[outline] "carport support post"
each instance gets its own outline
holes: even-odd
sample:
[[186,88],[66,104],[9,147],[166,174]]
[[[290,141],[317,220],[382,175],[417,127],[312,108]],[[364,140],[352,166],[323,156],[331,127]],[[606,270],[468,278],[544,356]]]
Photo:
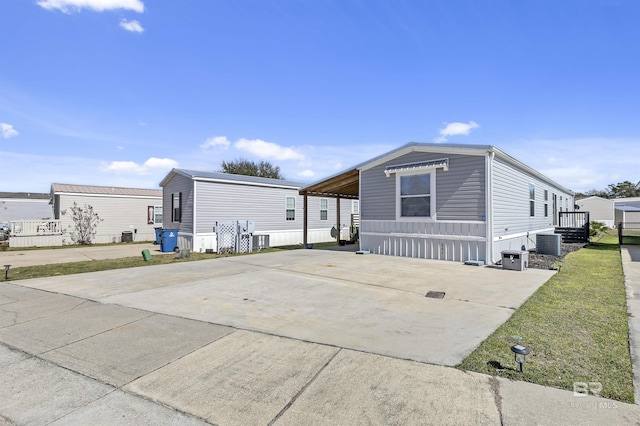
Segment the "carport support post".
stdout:
[[337,226],[337,235],[336,237],[337,241],[337,245],[340,245],[341,227],[341,218],[340,209],[341,199],[339,195],[336,198],[336,206]]
[[306,192],[305,192],[303,196],[303,248],[307,249],[308,238],[307,234],[308,230],[308,196]]

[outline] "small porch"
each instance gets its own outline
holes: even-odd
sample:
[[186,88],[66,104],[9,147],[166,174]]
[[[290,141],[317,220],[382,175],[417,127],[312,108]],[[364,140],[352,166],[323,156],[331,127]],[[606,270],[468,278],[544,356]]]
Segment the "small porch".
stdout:
[[555,234],[562,234],[562,243],[589,243],[590,239],[590,225],[589,212],[584,212],[575,211],[571,212],[558,212],[558,225],[555,229]]

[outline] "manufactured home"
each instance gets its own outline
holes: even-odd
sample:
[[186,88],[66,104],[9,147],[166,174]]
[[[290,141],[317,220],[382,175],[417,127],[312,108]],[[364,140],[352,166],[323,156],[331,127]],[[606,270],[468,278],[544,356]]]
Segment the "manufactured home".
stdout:
[[163,221],[162,198],[162,191],[154,189],[124,188],[120,187],[79,185],[53,183],[51,187],[51,197],[53,201],[54,218],[60,222],[59,226],[63,233],[62,238],[62,244],[72,244],[70,233],[74,228],[70,210],[75,203],[78,207],[91,206],[98,215],[102,221],[98,223],[93,243],[110,243],[130,240],[135,241],[155,241],[155,227],[161,227]]
[[[178,229],[177,244],[179,248],[201,251],[218,251],[218,223],[234,221],[245,221],[251,224],[250,232],[255,237],[261,236],[261,247],[303,244],[303,199],[298,193],[303,183],[285,180],[221,173],[174,169],[159,183],[163,189],[164,229]],[[352,219],[357,212],[358,204],[350,200],[341,200],[340,221],[337,220],[336,199],[317,196],[307,205],[308,217],[308,243],[332,241],[332,229],[349,229]]]
[[389,255],[453,261],[474,261],[493,264],[501,260],[502,250],[535,249],[537,233],[554,233],[561,213],[574,211],[574,193],[494,146],[429,143],[410,143],[399,148],[365,162],[343,172],[302,188],[300,192],[303,196],[311,198],[321,193],[338,197],[358,197],[360,204],[360,251]]
[[612,200],[595,196],[591,196],[586,198],[576,200],[575,202],[580,211],[588,211],[590,214],[590,220],[602,223],[610,228],[615,228],[615,207]]
[[0,192],[0,224],[6,224],[15,220],[34,220],[51,219],[53,215],[52,206],[50,202],[50,195],[47,193],[8,192]]
[[633,224],[633,228],[637,228],[640,223],[640,197],[632,197],[607,199],[595,196],[591,196],[585,198],[576,200],[576,205],[583,211],[589,211],[591,215],[591,220],[600,222],[611,228],[615,228],[620,223]]

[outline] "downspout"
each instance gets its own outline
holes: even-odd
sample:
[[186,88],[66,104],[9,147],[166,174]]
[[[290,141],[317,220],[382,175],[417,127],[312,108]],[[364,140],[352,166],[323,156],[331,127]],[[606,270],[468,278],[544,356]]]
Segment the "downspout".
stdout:
[[197,206],[197,181],[193,180],[193,201],[192,224],[192,241],[191,246],[192,244],[191,250],[195,252],[196,250],[195,244],[196,240],[196,226],[197,222],[196,218]]
[[303,247],[306,248],[308,247],[308,194],[305,190],[303,197]]
[[495,156],[495,152],[491,150],[487,153],[486,160],[486,234],[486,251],[487,255],[486,264],[494,264],[493,255],[493,238],[494,234],[493,227],[493,163]]

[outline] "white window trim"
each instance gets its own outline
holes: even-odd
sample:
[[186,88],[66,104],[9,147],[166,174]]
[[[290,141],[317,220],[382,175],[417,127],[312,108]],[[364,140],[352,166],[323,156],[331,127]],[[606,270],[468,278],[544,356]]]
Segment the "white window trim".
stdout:
[[[284,204],[285,210],[285,222],[292,222],[296,221],[296,197],[294,196],[285,196]],[[293,219],[288,219],[287,216],[287,211],[289,210],[287,202],[288,199],[293,199]]]
[[[529,186],[529,216],[531,218],[537,217],[536,216],[536,186],[534,183],[530,183]],[[533,213],[531,210],[531,202],[533,202]],[[531,191],[533,187],[533,199],[531,196]]]
[[[436,168],[430,167],[432,168],[413,169],[400,171],[400,170],[395,171],[396,179],[395,185],[396,187],[396,192],[395,196],[396,200],[396,221],[410,222],[414,222],[418,221],[423,222],[433,222],[437,221],[436,214]],[[408,216],[406,217],[401,215],[401,177],[419,175],[423,175],[428,173],[430,176],[430,216]]]
[[[328,217],[329,203],[327,198],[320,198],[319,207],[320,207],[319,212],[320,210],[319,219],[319,220],[324,221],[328,220]],[[326,216],[324,220],[322,217],[322,213],[323,211],[326,212]],[[323,210],[322,206],[324,200],[325,204],[325,208]]]

